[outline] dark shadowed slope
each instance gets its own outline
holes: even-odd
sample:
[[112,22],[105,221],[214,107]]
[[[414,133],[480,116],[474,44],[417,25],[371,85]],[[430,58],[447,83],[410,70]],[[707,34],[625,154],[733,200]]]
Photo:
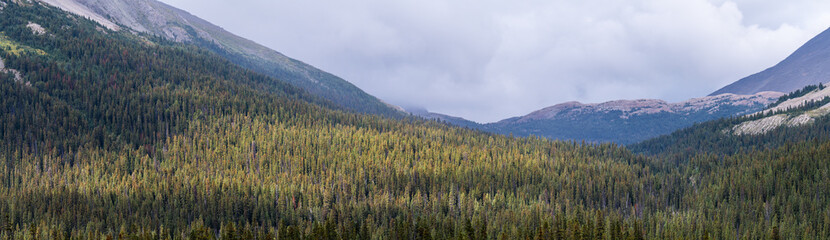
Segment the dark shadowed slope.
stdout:
[[809,41],[780,63],[759,73],[744,78],[712,93],[711,96],[727,93],[742,94],[752,94],[764,91],[790,92],[801,88],[807,85],[813,85],[826,82],[830,79],[830,31],[826,30]]

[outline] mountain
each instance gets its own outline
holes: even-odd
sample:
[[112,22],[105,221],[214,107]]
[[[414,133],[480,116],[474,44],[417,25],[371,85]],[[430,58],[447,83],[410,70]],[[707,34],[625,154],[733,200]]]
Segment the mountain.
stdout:
[[280,79],[302,88],[313,94],[328,100],[346,109],[358,112],[391,116],[402,116],[402,112],[397,107],[387,104],[363,91],[352,84],[336,76],[294,59],[249,40],[238,36],[184,11],[155,0],[38,0],[96,21],[112,30],[118,30],[123,27],[131,31],[159,36],[171,41],[194,44],[211,50],[227,58],[233,62],[267,75]]
[[776,65],[761,72],[749,76],[720,89],[710,95],[717,95],[725,93],[744,94],[752,94],[764,91],[791,92],[808,85],[814,85],[826,82],[830,79],[830,29],[828,29],[818,35],[806,43],[785,59]]
[[589,142],[613,142],[621,144],[629,144],[655,137],[698,123],[720,118],[748,114],[762,110],[775,101],[783,94],[776,92],[763,92],[755,95],[744,95],[726,94],[692,99],[677,103],[668,103],[662,100],[647,99],[633,100],[621,100],[595,104],[585,104],[577,102],[563,103],[536,111],[524,116],[507,119],[494,123],[480,124],[455,117],[423,111],[410,111],[417,115],[430,119],[435,119],[454,125],[477,129],[489,132],[520,137],[533,135],[550,139],[569,140],[585,140]]
[[794,143],[807,141],[812,142],[830,141],[830,89],[821,84],[807,86],[802,89],[783,96],[778,101],[762,111],[751,114],[721,119],[698,124],[672,133],[628,146],[634,151],[650,154],[663,154],[670,153],[682,156],[690,156],[703,153],[712,154],[732,154],[757,150],[772,149]]
[[[0,239],[830,239],[830,160],[830,140],[809,141],[792,131],[741,136],[753,141],[767,141],[763,136],[779,136],[786,145],[725,156],[707,153],[677,157],[638,154],[615,144],[583,144],[535,138],[514,138],[456,127],[416,118],[390,118],[347,112],[291,84],[234,64],[223,56],[200,47],[118,31],[54,8],[23,0],[0,0],[0,56],[4,69],[0,75]],[[780,103],[812,94],[809,89],[787,95]],[[701,144],[719,144],[718,139],[698,138],[688,143]]]
[[[565,140],[586,140],[590,142],[614,142],[624,144],[629,144],[666,134],[693,124],[725,117],[738,116],[762,110],[777,99],[782,93],[795,91],[805,86],[824,83],[830,79],[830,28],[816,36],[775,66],[737,81],[705,97],[672,104],[659,100],[622,100],[596,104],[584,104],[576,102],[564,103],[536,111],[525,116],[516,117],[489,124],[478,125],[455,121],[445,121],[490,132],[518,136],[527,136],[532,135]],[[773,118],[762,120],[753,125],[748,123],[743,129],[752,132],[759,126],[773,127],[790,120],[793,124],[808,120],[803,116],[795,119]],[[433,116],[421,114],[429,118],[452,119],[446,116]]]
[[[587,187],[607,192],[633,192],[639,186],[644,159],[616,146],[582,146],[539,139],[518,140],[411,118],[396,119],[342,111],[295,86],[232,63],[219,54],[193,45],[176,43],[157,38],[141,38],[127,31],[112,31],[96,23],[35,2],[0,0],[0,57],[4,65],[0,75],[0,195],[0,238],[5,239],[396,239],[445,239],[474,236],[478,240],[500,235],[508,239],[551,235],[552,229],[542,229],[540,222],[553,222],[552,211],[563,223],[557,229],[587,231],[602,223],[617,227],[595,234],[599,236],[644,236],[641,221],[622,208],[604,213],[592,205],[579,203],[580,213],[563,209],[549,200],[578,202],[587,197]],[[570,188],[598,166],[624,170],[589,175],[603,184],[621,176],[631,182]],[[626,206],[628,198],[595,197],[614,206]],[[567,219],[589,219],[598,223],[563,221]],[[565,163],[579,161],[594,165],[569,166]],[[573,174],[557,177],[567,167]]]

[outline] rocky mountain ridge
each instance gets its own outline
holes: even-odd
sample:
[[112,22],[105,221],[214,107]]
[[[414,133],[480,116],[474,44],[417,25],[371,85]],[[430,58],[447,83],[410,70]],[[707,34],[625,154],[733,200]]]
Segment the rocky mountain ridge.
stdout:
[[584,104],[579,102],[568,102],[556,105],[536,111],[524,116],[502,121],[509,123],[509,122],[520,123],[539,120],[554,119],[574,119],[583,114],[620,112],[619,118],[624,119],[628,119],[634,116],[650,114],[665,113],[670,113],[688,115],[695,112],[704,111],[711,113],[718,111],[723,105],[734,106],[752,106],[760,104],[770,104],[784,93],[776,92],[763,92],[752,95],[748,95],[726,94],[696,98],[681,102],[675,103],[669,103],[663,100],[653,99],[623,100],[619,100],[600,103]]
[[131,31],[159,36],[172,41],[194,44],[217,53],[240,65],[287,82],[351,111],[392,116],[397,116],[402,113],[399,109],[370,95],[343,79],[254,42],[231,33],[222,28],[182,10],[155,0],[36,0],[88,18],[112,30],[118,30],[123,27]]
[[423,109],[407,109],[414,115],[445,122],[449,124],[495,133],[521,137],[530,135],[562,140],[585,140],[591,142],[613,142],[623,144],[633,143],[673,132],[678,129],[690,126],[696,123],[727,117],[744,115],[761,111],[785,94],[777,92],[763,92],[758,94],[748,95],[725,94],[691,99],[683,102],[673,103],[655,99],[621,100],[586,104],[578,102],[567,102],[542,109],[523,116],[515,117],[492,123],[480,124],[465,119],[427,111]]
[[698,123],[725,117],[739,116],[763,110],[770,104],[776,101],[784,93],[772,92],[764,92],[759,94],[747,95],[726,94],[692,99],[683,102],[675,103],[652,99],[620,100],[602,103],[586,104],[575,102],[564,103],[533,112],[524,116],[512,118],[489,124],[482,125],[481,129],[486,131],[517,136],[537,136],[562,140],[583,140],[591,142],[613,142],[621,144],[630,144],[669,133]]

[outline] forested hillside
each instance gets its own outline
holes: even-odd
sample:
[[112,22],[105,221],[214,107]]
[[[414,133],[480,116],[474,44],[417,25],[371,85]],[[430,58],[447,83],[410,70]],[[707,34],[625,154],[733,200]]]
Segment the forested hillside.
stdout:
[[[809,93],[817,93],[825,88],[823,85],[810,85],[779,98],[779,100],[769,106],[769,110],[750,115],[720,119],[703,123],[662,136],[628,146],[633,152],[640,152],[651,155],[659,155],[663,157],[684,158],[700,154],[730,155],[739,153],[778,148],[803,142],[823,142],[830,141],[830,116],[823,110],[830,101],[828,97],[818,98],[817,100],[800,102],[798,98]],[[750,122],[773,118],[777,116],[787,116],[791,118],[808,114],[812,118],[796,126],[788,126],[782,123],[769,126],[769,130],[758,134],[743,134],[734,130],[738,126]],[[794,99],[801,104],[785,108],[778,107],[779,104]]]
[[[391,105],[385,103],[343,79],[334,75],[292,58],[247,39],[240,37],[189,13],[156,0],[34,0],[38,2],[47,3],[98,21],[110,29],[120,29],[158,36],[167,40],[195,45],[224,57],[230,61],[265,75],[275,77],[302,89],[320,98],[325,99],[342,108],[354,112],[383,115],[393,117],[404,117],[405,114]],[[121,24],[120,28],[114,25]]]
[[[731,155],[697,154],[685,159],[669,160],[638,155],[618,145],[596,145],[531,138],[514,138],[468,130],[416,119],[396,119],[338,111],[336,106],[281,81],[239,67],[210,52],[150,37],[105,30],[91,22],[52,8],[1,0],[0,31],[4,47],[1,54],[7,68],[19,70],[24,76],[19,82],[10,72],[0,73],[0,120],[0,160],[0,238],[9,239],[122,239],[485,239],[830,239],[830,143],[823,141],[798,142],[773,149]],[[43,35],[31,30],[31,22],[43,27]]]

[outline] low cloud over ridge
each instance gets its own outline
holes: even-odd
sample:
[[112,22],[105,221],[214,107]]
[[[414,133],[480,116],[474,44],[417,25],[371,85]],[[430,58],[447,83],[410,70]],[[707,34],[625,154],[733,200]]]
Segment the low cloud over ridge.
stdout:
[[673,102],[705,95],[731,82],[775,64],[812,37],[830,26],[830,2],[807,0],[785,1],[659,0],[605,1],[575,1],[553,0],[506,1],[364,0],[350,1],[310,0],[306,1],[222,0],[161,0],[208,20],[233,32],[342,77],[374,95],[394,104],[425,107],[430,110],[484,122],[496,121],[567,101],[598,102],[617,99],[658,98]]

